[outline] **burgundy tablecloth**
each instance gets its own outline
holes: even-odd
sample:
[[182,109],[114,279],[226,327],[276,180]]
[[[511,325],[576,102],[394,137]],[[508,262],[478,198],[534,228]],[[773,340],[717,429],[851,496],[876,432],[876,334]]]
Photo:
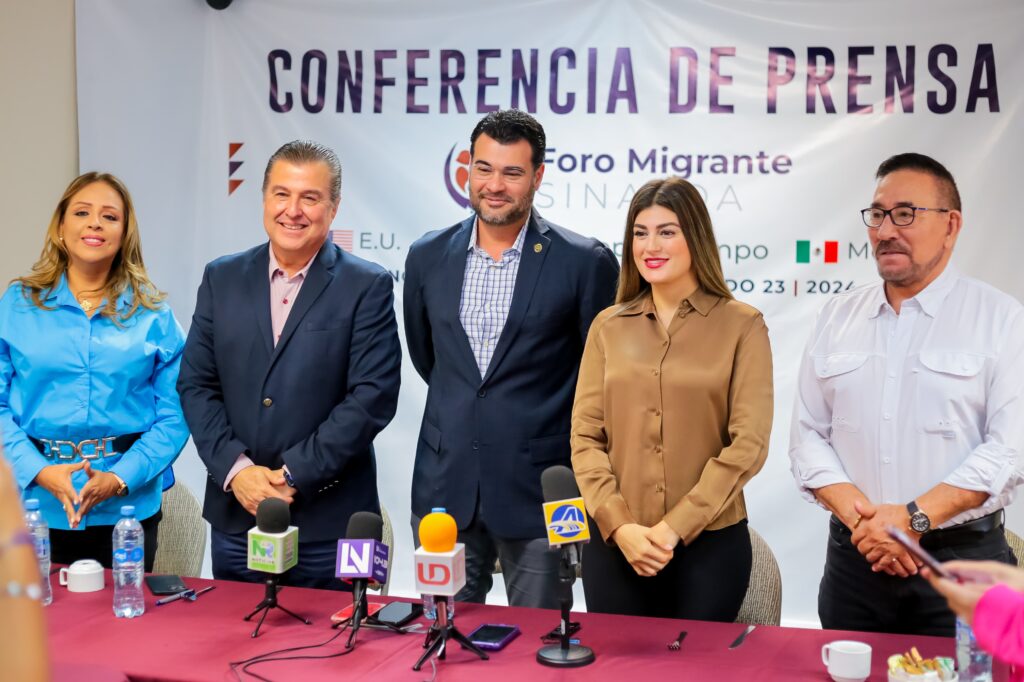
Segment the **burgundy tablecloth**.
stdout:
[[[923,656],[953,655],[953,639],[759,626],[737,650],[727,649],[743,625],[574,613],[583,626],[578,637],[598,655],[593,665],[567,671],[543,667],[534,660],[542,635],[558,623],[557,611],[457,604],[456,624],[467,634],[481,622],[519,624],[523,634],[486,662],[455,646],[449,647],[447,660],[439,662],[439,681],[524,679],[534,682],[549,680],[659,680],[663,679],[822,682],[829,680],[819,657],[822,644],[838,639],[857,639],[873,647],[872,681],[884,682],[886,656],[916,646]],[[179,602],[157,607],[153,596],[146,594],[146,614],[134,620],[116,619],[111,612],[112,587],[102,592],[76,595],[58,587],[48,614],[51,650],[62,679],[73,679],[74,667],[122,670],[131,680],[235,680],[228,663],[278,649],[317,643],[330,637],[329,615],[350,602],[349,594],[298,588],[282,589],[279,603],[315,621],[308,627],[279,612],[269,614],[259,638],[249,638],[254,623],[241,620],[263,597],[263,585],[188,579],[189,586],[218,585],[195,602]],[[355,652],[335,659],[270,662],[250,669],[271,680],[421,680],[430,678],[430,664],[418,673],[410,669],[422,650],[423,635],[361,630]],[[301,653],[315,656],[342,652],[347,634],[326,647]],[[682,630],[689,632],[680,651],[669,651],[666,646]]]

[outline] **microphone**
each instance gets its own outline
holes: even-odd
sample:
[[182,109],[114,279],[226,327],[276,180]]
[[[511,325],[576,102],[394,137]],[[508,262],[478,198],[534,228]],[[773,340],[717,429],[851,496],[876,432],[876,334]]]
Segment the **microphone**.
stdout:
[[540,664],[556,667],[574,667],[586,665],[595,661],[593,649],[570,642],[570,613],[573,602],[572,586],[575,581],[583,544],[590,541],[590,533],[586,510],[574,474],[567,466],[550,466],[542,472],[541,482],[544,498],[543,511],[550,549],[558,547],[561,552],[559,571],[561,618],[558,630],[561,643],[540,648],[535,657]]
[[389,547],[381,541],[383,529],[383,518],[375,513],[362,511],[355,513],[350,517],[345,538],[338,541],[336,568],[336,576],[353,585],[353,609],[350,621],[352,628],[347,647],[352,648],[356,634],[367,612],[366,590],[369,580],[382,584],[386,582],[389,562]]
[[425,650],[413,666],[413,671],[419,671],[422,665],[435,653],[439,659],[444,659],[448,640],[453,640],[483,660],[487,660],[488,656],[455,627],[449,616],[448,603],[466,583],[464,544],[456,542],[458,530],[455,519],[439,507],[422,518],[418,530],[420,546],[415,552],[415,589],[422,594],[436,597],[436,617],[428,632],[424,646]]
[[257,526],[249,530],[247,536],[247,564],[249,569],[270,574],[265,581],[265,597],[244,620],[248,621],[258,613],[262,613],[258,623],[250,637],[256,638],[267,615],[271,609],[278,609],[308,625],[311,621],[294,613],[279,604],[277,598],[279,575],[294,567],[298,561],[298,529],[290,524],[290,509],[288,503],[280,498],[270,497],[261,501],[257,507],[256,520]]
[[259,503],[256,516],[256,527],[248,530],[248,569],[273,574],[283,573],[296,565],[298,560],[298,528],[290,525],[290,510],[287,502],[279,498],[267,498]]
[[567,466],[550,466],[542,472],[541,482],[544,499],[543,509],[550,548],[565,547],[563,554],[573,568],[580,562],[581,545],[590,542],[590,533],[585,506],[573,473]]
[[434,596],[453,597],[466,584],[465,565],[465,546],[456,542],[457,534],[457,526],[453,517],[444,512],[434,511],[422,518],[419,528],[420,547],[415,551],[415,585],[418,592]]

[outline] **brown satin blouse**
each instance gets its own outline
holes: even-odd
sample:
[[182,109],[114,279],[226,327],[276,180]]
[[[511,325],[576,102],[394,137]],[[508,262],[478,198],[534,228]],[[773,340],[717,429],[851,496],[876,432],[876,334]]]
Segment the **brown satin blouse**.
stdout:
[[620,525],[633,522],[652,527],[663,519],[689,545],[704,529],[721,529],[746,518],[742,486],[761,469],[767,455],[773,415],[772,359],[767,328],[760,312],[748,305],[699,290],[684,300],[667,330],[658,319],[650,296],[626,309],[618,305],[603,310],[592,323],[582,360],[573,411],[571,440],[573,468],[588,510],[594,518],[606,542]]

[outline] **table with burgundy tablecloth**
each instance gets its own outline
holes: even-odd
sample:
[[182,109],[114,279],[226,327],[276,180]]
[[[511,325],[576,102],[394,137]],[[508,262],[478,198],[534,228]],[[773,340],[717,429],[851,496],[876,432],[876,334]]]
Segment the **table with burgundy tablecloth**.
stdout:
[[[448,646],[447,659],[439,662],[438,680],[527,679],[531,682],[572,679],[588,681],[662,679],[824,682],[829,679],[820,660],[821,645],[837,639],[857,639],[873,646],[871,681],[885,682],[886,656],[915,647],[926,657],[953,654],[954,640],[945,638],[758,626],[738,649],[727,648],[744,629],[744,625],[582,613],[572,615],[583,625],[577,636],[597,653],[595,664],[565,671],[538,665],[534,655],[543,644],[540,638],[558,623],[558,611],[457,603],[455,624],[466,634],[482,623],[507,623],[519,625],[523,634],[484,662],[456,645]],[[119,670],[132,680],[238,680],[228,664],[276,650],[321,643],[334,634],[328,616],[351,602],[350,594],[301,588],[281,589],[279,603],[314,621],[309,627],[280,612],[270,612],[258,638],[250,638],[255,623],[242,620],[263,598],[264,585],[187,578],[189,587],[217,586],[194,602],[182,601],[156,607],[156,598],[146,593],[146,614],[130,621],[112,615],[112,590],[109,577],[104,591],[77,595],[55,586],[54,603],[47,609],[50,645],[58,680],[76,680],[74,670]],[[268,662],[248,670],[270,680],[424,680],[431,676],[429,663],[419,673],[410,669],[422,651],[423,633],[397,634],[385,631],[361,629],[353,652],[338,657]],[[329,656],[345,651],[346,633],[326,646],[285,655]],[[683,629],[689,633],[677,652],[666,647]],[[370,595],[372,601],[394,601]],[[241,679],[256,679],[241,672]]]

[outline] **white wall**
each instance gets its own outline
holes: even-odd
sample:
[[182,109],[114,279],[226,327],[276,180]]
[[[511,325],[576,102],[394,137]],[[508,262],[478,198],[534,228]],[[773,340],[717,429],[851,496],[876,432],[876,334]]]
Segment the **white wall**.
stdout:
[[0,83],[3,93],[3,105],[0,109],[0,146],[3,161],[0,165],[0,204],[3,208],[2,245],[0,249],[0,281],[5,285],[12,278],[28,271],[41,250],[44,232],[55,204],[69,181],[78,174],[78,143],[76,97],[74,0],[44,0],[37,2],[6,1],[0,4]]

